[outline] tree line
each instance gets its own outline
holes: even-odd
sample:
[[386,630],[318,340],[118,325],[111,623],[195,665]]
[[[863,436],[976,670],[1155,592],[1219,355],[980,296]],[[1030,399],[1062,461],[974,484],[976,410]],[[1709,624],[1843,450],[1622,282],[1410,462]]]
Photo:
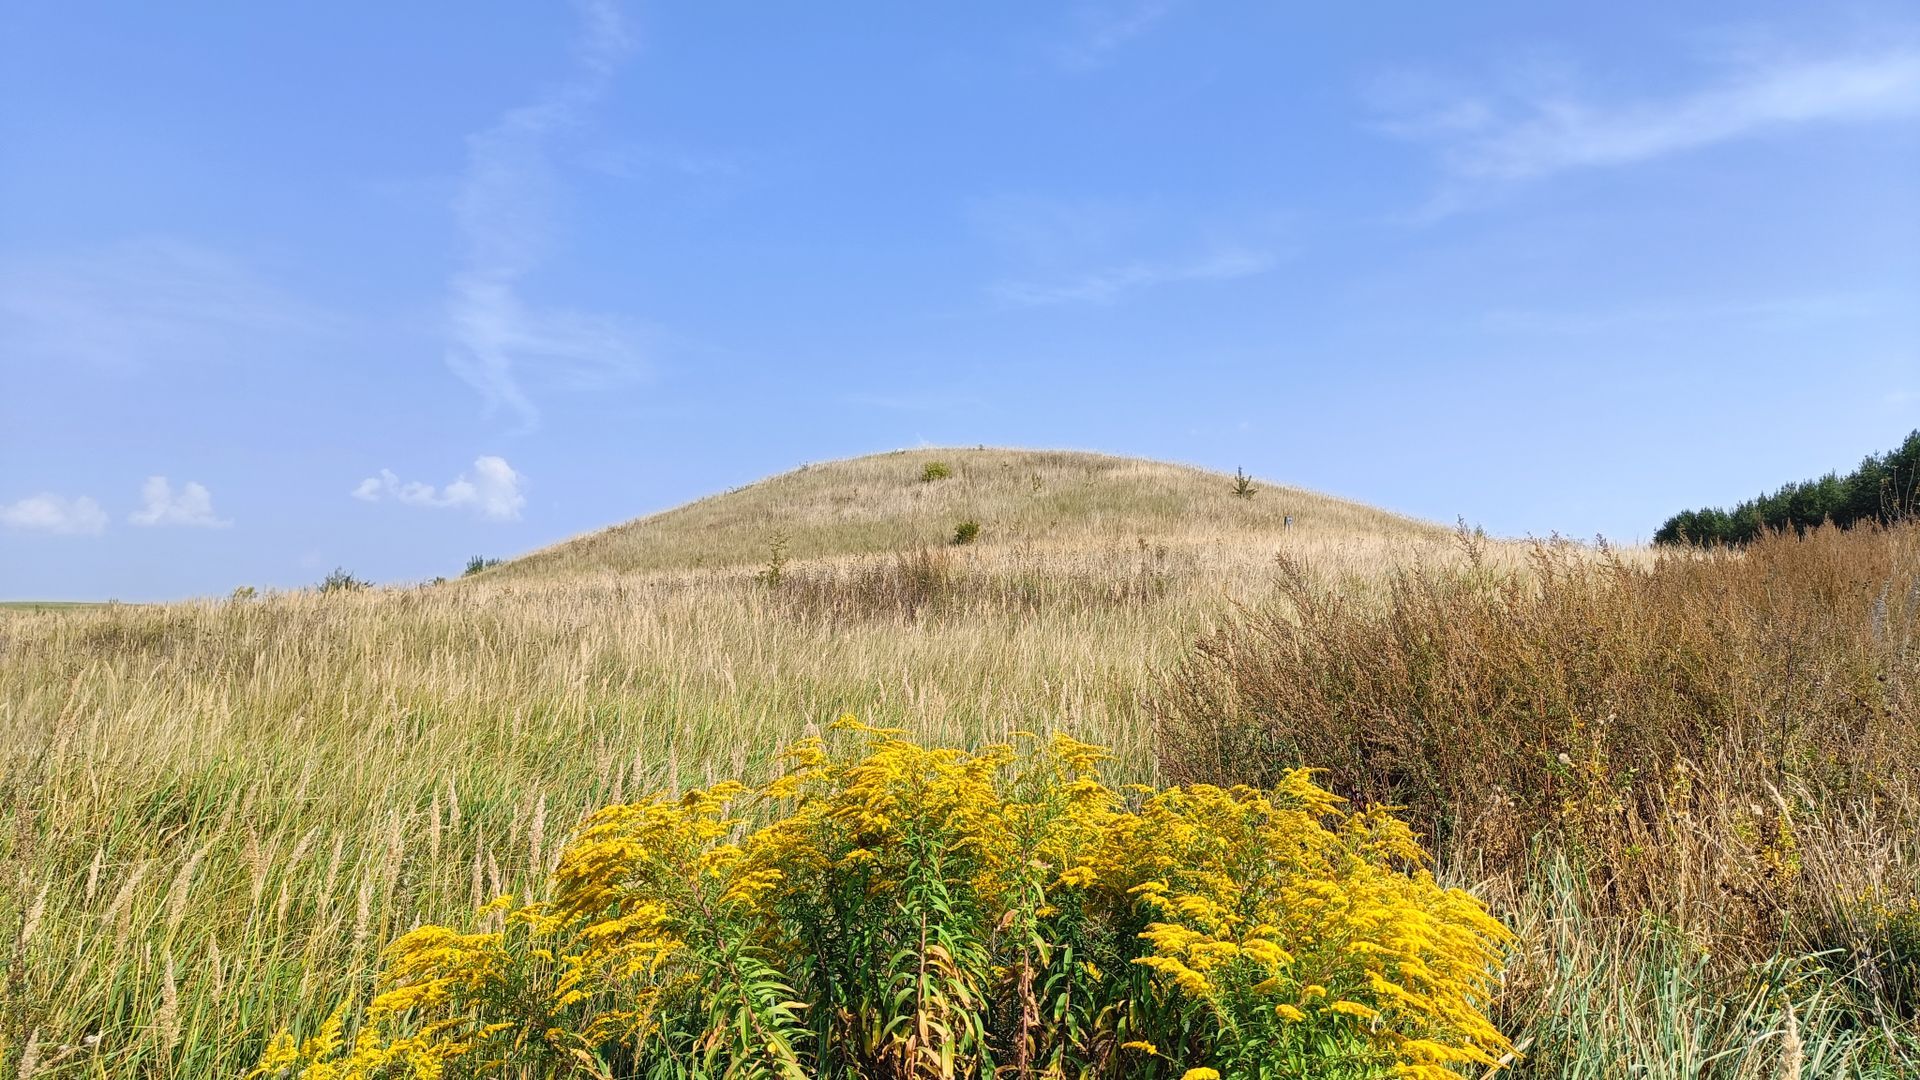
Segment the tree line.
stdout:
[[1745,544],[1767,531],[1808,529],[1828,521],[1843,528],[1864,521],[1888,522],[1914,512],[1920,488],[1920,430],[1915,430],[1894,451],[1866,457],[1858,468],[1845,476],[1833,472],[1814,480],[1789,483],[1775,491],[1739,503],[1731,509],[1709,508],[1682,511],[1668,519],[1654,535],[1657,544]]

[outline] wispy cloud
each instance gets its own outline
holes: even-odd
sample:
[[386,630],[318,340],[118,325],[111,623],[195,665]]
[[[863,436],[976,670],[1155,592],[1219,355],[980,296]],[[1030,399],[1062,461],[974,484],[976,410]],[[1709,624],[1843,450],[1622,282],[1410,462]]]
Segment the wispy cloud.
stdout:
[[704,183],[739,179],[747,170],[741,159],[736,156],[659,143],[623,143],[599,147],[583,156],[582,163],[594,171],[621,179],[644,179],[666,174]]
[[1826,122],[1871,121],[1920,113],[1920,47],[1902,44],[1820,56],[1750,55],[1726,64],[1691,90],[1659,97],[1608,100],[1574,89],[1566,72],[1505,93],[1451,93],[1420,77],[1404,75],[1382,82],[1375,96],[1385,115],[1380,127],[1393,135],[1433,145],[1454,187],[1442,198],[1442,210],[1462,200],[1474,185],[1522,183],[1573,170],[1622,166],[1796,126]]
[[518,416],[524,429],[537,426],[540,412],[523,384],[530,371],[581,379],[632,373],[642,361],[635,333],[623,320],[609,315],[535,306],[522,297],[521,284],[544,260],[551,245],[550,219],[557,174],[548,147],[555,135],[584,124],[593,106],[606,95],[618,66],[632,49],[632,38],[617,6],[609,0],[587,0],[580,5],[582,28],[571,77],[546,97],[504,113],[493,126],[468,138],[468,164],[453,208],[468,249],[465,262],[449,283],[449,367],[482,395],[490,410],[507,409]]
[[68,535],[96,535],[104,532],[109,517],[95,500],[84,496],[71,498],[49,493],[41,493],[7,504],[0,504],[0,525],[13,529]]
[[1103,268],[1086,274],[1055,281],[1009,281],[995,284],[990,290],[1002,301],[1021,306],[1110,305],[1129,293],[1174,283],[1229,280],[1262,274],[1275,264],[1275,256],[1267,251],[1223,250],[1193,260],[1162,262],[1135,261]]
[[1157,288],[1246,278],[1265,273],[1291,253],[1288,221],[1275,212],[1238,212],[1205,218],[1172,208],[1110,200],[1003,195],[978,200],[969,210],[973,229],[1008,267],[985,286],[987,294],[1003,304],[1026,307],[1111,305]]
[[513,469],[505,459],[497,456],[482,456],[473,463],[471,474],[464,473],[443,487],[416,481],[403,481],[390,469],[382,469],[378,475],[363,480],[352,492],[354,497],[369,502],[389,500],[412,506],[446,509],[467,509],[486,519],[502,521],[519,519],[526,500],[524,494],[525,476]]
[[206,487],[196,482],[187,482],[176,492],[166,476],[152,476],[142,487],[142,508],[129,514],[129,522],[141,526],[178,526],[212,528],[223,528],[232,525],[231,520],[218,518],[213,510],[211,495]]
[[284,350],[286,342],[327,332],[335,323],[331,317],[278,291],[240,261],[205,248],[169,239],[147,239],[97,251],[46,258],[14,257],[0,261],[0,353],[25,361],[84,365],[116,371],[173,363],[241,360]]
[[1072,70],[1086,71],[1103,66],[1123,47],[1149,32],[1174,9],[1173,0],[1132,0],[1122,3],[1085,4],[1077,13],[1077,33],[1060,48],[1060,64]]

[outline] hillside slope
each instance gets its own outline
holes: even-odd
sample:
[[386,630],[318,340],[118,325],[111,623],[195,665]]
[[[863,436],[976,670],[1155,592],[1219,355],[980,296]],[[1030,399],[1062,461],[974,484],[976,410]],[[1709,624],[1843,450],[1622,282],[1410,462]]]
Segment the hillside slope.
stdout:
[[[676,508],[581,536],[505,563],[483,575],[492,579],[741,566],[766,562],[774,536],[785,535],[787,557],[802,560],[898,551],[946,543],[960,521],[978,521],[982,546],[1098,547],[1115,541],[1254,538],[1279,535],[1289,515],[1297,539],[1362,536],[1413,539],[1436,538],[1445,531],[1435,525],[1309,491],[1257,481],[1250,499],[1233,495],[1234,477],[1185,466],[1088,452],[950,448],[904,450],[808,466]],[[946,464],[952,475],[923,482],[923,471],[934,461]]]

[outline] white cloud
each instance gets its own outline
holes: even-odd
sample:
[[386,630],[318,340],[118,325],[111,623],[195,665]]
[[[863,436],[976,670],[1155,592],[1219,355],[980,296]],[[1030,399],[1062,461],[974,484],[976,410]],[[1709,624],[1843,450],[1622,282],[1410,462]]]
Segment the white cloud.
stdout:
[[109,517],[95,500],[85,496],[70,498],[43,492],[9,504],[0,504],[0,524],[10,528],[68,535],[96,535],[104,532]]
[[1079,304],[1105,305],[1113,303],[1124,294],[1160,285],[1184,282],[1229,280],[1257,275],[1270,269],[1276,260],[1270,252],[1227,249],[1195,260],[1180,262],[1129,262],[1058,282],[1012,281],[993,285],[992,292],[1002,300],[1022,306],[1049,306]]
[[248,266],[217,252],[172,240],[148,239],[90,252],[47,258],[13,257],[0,262],[0,354],[26,360],[125,370],[169,362],[247,359],[270,350],[284,351],[286,340],[327,331],[334,320],[268,286]]
[[1386,114],[1382,130],[1436,146],[1446,171],[1459,182],[1508,183],[1531,180],[1577,169],[1620,166],[1801,125],[1891,118],[1920,113],[1920,49],[1908,45],[1817,57],[1752,54],[1724,68],[1718,78],[1686,92],[1637,100],[1600,100],[1572,89],[1564,71],[1509,93],[1452,94],[1416,76],[1400,76],[1375,89]]
[[129,521],[139,526],[175,526],[223,528],[232,524],[231,520],[221,519],[214,514],[209,489],[196,482],[188,482],[176,493],[167,477],[154,475],[146,481],[142,489],[143,507],[129,515]]
[[390,500],[413,506],[468,509],[489,520],[518,520],[526,501],[523,492],[525,478],[499,456],[482,456],[473,463],[471,475],[464,473],[442,488],[418,481],[403,481],[389,469],[382,469],[378,475],[364,480],[351,492],[355,498],[371,502]]
[[525,429],[537,426],[540,412],[522,384],[528,369],[590,379],[631,374],[641,365],[641,354],[632,329],[617,317],[532,306],[521,297],[520,284],[541,262],[551,244],[549,216],[556,175],[546,147],[553,135],[583,124],[591,107],[605,95],[617,66],[631,49],[631,38],[617,7],[608,0],[591,0],[580,5],[584,24],[572,78],[542,100],[507,111],[493,126],[468,138],[468,165],[453,207],[468,249],[464,265],[449,281],[448,319],[451,342],[446,358],[447,366],[481,394],[490,410],[505,408],[518,415]]

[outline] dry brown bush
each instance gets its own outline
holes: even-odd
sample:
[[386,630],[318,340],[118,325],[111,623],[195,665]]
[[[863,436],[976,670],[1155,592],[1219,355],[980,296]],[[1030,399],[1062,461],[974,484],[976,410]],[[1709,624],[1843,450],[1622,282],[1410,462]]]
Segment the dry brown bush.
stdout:
[[1870,954],[1877,933],[1859,911],[1910,902],[1920,879],[1913,763],[1920,760],[1920,526],[1768,536],[1744,550],[1668,554],[1652,560],[1596,559],[1569,545],[1539,543],[1526,570],[1494,567],[1468,536],[1465,563],[1425,561],[1394,571],[1384,591],[1365,597],[1330,587],[1304,562],[1280,560],[1277,595],[1213,632],[1152,695],[1163,773],[1169,780],[1261,783],[1298,764],[1322,768],[1331,788],[1364,802],[1404,805],[1450,866],[1480,879],[1533,880],[1533,853],[1548,848],[1576,859],[1599,914],[1659,915],[1722,951],[1751,958],[1779,946],[1843,946]]
[[962,562],[946,548],[923,547],[912,551],[814,564],[785,574],[771,591],[776,608],[792,617],[835,623],[910,621],[931,617],[1015,616],[1060,610],[1097,613],[1119,608],[1142,609],[1157,605],[1200,573],[1196,554],[1139,538],[1133,546],[1115,544],[1080,559],[1061,559],[1054,553],[1015,548],[983,567],[978,560]]

